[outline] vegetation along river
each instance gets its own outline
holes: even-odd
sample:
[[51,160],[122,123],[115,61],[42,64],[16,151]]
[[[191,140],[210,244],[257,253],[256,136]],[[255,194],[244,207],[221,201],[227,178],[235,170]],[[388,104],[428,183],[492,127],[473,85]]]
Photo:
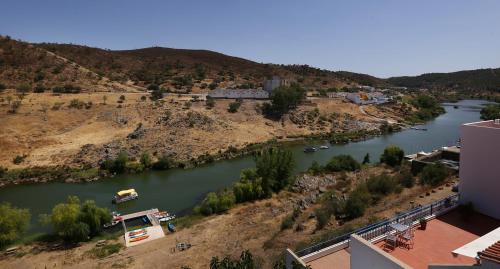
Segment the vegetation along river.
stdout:
[[[94,199],[99,206],[106,206],[121,213],[125,213],[154,208],[176,213],[185,212],[189,210],[201,200],[207,192],[219,190],[230,185],[239,179],[240,170],[254,166],[253,156],[248,156],[235,159],[220,161],[190,169],[173,169],[165,171],[150,171],[140,174],[124,175],[89,183],[65,183],[55,182],[51,183],[9,186],[0,189],[0,202],[9,202],[16,207],[29,208],[32,216],[29,233],[39,232],[47,230],[38,224],[38,214],[49,213],[54,205],[63,201],[69,195],[77,195],[81,200]],[[371,162],[377,162],[386,145],[395,144],[403,148],[406,154],[414,153],[422,150],[427,151],[444,146],[455,145],[459,137],[459,127],[462,123],[478,121],[480,108],[487,101],[473,100],[466,100],[451,104],[443,104],[447,112],[422,126],[428,131],[413,130],[409,129],[401,132],[374,138],[364,141],[340,145],[329,145],[330,149],[321,149],[314,153],[303,153],[305,144],[296,144],[287,146],[294,154],[296,161],[296,172],[306,170],[314,160],[324,165],[333,155],[349,154],[361,161],[366,153],[370,154]],[[116,191],[129,188],[135,188],[139,194],[139,199],[117,205],[111,204],[111,199]],[[315,146],[323,145],[319,141]]]

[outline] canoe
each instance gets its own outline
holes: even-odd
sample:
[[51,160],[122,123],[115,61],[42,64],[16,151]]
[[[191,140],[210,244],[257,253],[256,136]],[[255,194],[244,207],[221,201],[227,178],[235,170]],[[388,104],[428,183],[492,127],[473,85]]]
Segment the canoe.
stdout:
[[129,242],[135,242],[143,240],[148,238],[149,236],[150,235],[146,235],[142,236],[131,239],[130,240]]
[[132,235],[130,235],[129,238],[135,238],[146,235],[148,233],[146,231],[138,234]]
[[129,236],[131,236],[139,234],[146,232],[146,229],[138,229],[140,230],[135,230],[128,233]]

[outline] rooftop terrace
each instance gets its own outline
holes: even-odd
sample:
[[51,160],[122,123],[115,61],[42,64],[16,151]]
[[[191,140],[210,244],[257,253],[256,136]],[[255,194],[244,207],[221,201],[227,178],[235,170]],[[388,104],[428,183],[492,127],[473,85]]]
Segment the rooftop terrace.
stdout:
[[[390,250],[386,250],[389,254],[416,269],[427,269],[429,264],[456,264],[471,265],[475,263],[475,259],[473,258],[461,255],[453,255],[452,251],[484,235],[500,226],[500,221],[494,219],[484,215],[477,213],[466,221],[462,217],[457,210],[453,210],[428,222],[426,230],[415,229],[414,245],[411,249],[400,247]],[[383,249],[384,242],[380,241],[375,245]]]

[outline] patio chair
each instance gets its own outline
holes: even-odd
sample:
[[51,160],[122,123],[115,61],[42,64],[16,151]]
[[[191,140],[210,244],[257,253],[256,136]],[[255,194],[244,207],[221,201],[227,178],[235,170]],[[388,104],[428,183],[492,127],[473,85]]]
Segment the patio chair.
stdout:
[[393,251],[397,246],[397,236],[393,234],[388,234],[385,239],[384,244],[384,249],[388,248],[390,246]]
[[401,241],[402,245],[406,246],[408,249],[412,249],[414,245],[413,235],[411,227],[399,236],[399,240]]

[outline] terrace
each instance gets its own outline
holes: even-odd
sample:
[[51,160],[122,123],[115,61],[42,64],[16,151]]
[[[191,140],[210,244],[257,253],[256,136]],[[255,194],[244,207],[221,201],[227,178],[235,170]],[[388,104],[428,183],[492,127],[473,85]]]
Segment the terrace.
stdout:
[[[310,266],[314,269],[334,268],[335,269],[363,268],[350,263],[363,259],[374,260],[380,259],[395,264],[400,263],[399,268],[406,268],[427,269],[429,264],[454,264],[471,265],[476,262],[475,258],[451,253],[453,251],[486,234],[500,226],[500,221],[479,213],[475,213],[465,220],[457,209],[458,203],[458,196],[454,195],[429,205],[416,208],[388,220],[373,224],[348,234],[325,241],[297,252],[295,262]],[[393,249],[384,248],[384,240],[387,235],[394,232],[390,226],[396,223],[407,223],[414,227],[413,247],[407,248],[400,246]],[[421,218],[428,220],[426,230],[416,229]],[[377,257],[359,255],[368,249]],[[362,240],[361,245],[356,238]],[[363,251],[358,250],[363,247]],[[357,256],[351,259],[353,255]]]

